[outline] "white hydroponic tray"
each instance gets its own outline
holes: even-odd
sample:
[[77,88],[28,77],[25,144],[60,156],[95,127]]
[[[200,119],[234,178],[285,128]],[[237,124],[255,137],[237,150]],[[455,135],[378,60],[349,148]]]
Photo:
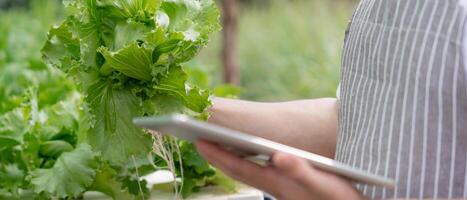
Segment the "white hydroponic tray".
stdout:
[[[192,195],[187,199],[194,200],[263,200],[264,198],[263,193],[256,189],[242,185],[240,185],[238,189],[237,193],[231,194],[225,193],[222,189],[215,187],[210,187],[204,188],[198,193]],[[159,171],[142,178],[148,182],[148,186],[152,188],[153,185],[168,183],[173,181],[173,177],[171,173],[167,171]],[[150,200],[172,200],[176,198],[172,193],[168,192],[159,191],[153,190],[151,196]],[[96,192],[87,192],[84,196],[84,200],[110,200],[110,198],[100,193]]]

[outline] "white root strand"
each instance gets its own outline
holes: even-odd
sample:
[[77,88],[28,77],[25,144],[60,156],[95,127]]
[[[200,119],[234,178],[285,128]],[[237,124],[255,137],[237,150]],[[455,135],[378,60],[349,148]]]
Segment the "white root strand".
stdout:
[[[183,167],[182,158],[179,146],[177,141],[175,138],[168,136],[164,136],[158,132],[149,130],[149,133],[151,133],[153,140],[153,145],[152,149],[155,154],[161,158],[168,164],[166,169],[172,172],[174,180],[173,181],[175,192],[174,199],[181,199],[181,189],[179,189],[176,174],[176,170],[174,156],[174,152],[178,157],[179,164],[180,168],[181,178],[183,181]],[[159,167],[155,166],[155,169],[164,169]],[[183,182],[182,180],[180,187],[181,188],[183,187]]]

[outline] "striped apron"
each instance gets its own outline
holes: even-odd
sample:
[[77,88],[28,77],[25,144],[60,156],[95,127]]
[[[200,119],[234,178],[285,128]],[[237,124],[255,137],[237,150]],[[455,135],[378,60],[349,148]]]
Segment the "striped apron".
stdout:
[[395,179],[398,183],[396,189],[390,189],[358,184],[355,186],[370,198],[467,198],[467,86],[462,49],[462,45],[466,15],[463,7],[459,6],[456,0],[362,0],[350,22],[346,35],[343,53],[341,76],[338,143],[336,154],[337,160],[370,172]]

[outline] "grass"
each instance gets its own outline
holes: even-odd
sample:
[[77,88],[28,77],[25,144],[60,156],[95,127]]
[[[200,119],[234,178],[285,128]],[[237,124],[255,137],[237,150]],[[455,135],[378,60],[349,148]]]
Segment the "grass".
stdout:
[[[238,55],[240,70],[242,93],[242,98],[263,101],[273,101],[330,96],[334,96],[339,80],[340,56],[347,20],[351,13],[351,6],[341,1],[305,0],[296,1],[283,0],[268,0],[271,1],[268,5],[254,4],[240,8],[238,42]],[[221,76],[220,45],[221,39],[220,34],[214,36],[208,48],[204,49],[197,60],[197,64],[214,77],[212,84],[218,84],[222,83]]]

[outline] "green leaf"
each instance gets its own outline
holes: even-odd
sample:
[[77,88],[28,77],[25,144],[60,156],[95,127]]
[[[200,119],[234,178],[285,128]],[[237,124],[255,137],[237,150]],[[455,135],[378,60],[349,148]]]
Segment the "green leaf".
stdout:
[[140,18],[149,16],[155,12],[160,5],[160,0],[102,0],[98,1],[98,5],[105,8],[108,12],[112,13],[110,15],[114,17],[125,18],[136,18],[140,17]]
[[14,195],[12,194],[8,191],[6,189],[0,188],[0,199],[8,200],[13,199],[11,200],[16,200],[16,198],[12,196]]
[[147,81],[152,79],[151,73],[152,57],[152,50],[147,48],[138,46],[136,42],[116,52],[111,52],[106,48],[102,48],[98,50],[103,54],[106,61],[101,70],[104,75],[108,75],[112,70],[116,70],[132,78],[140,80],[145,80]]
[[147,186],[147,182],[144,180],[139,180],[140,177],[136,176],[136,174],[131,175],[133,176],[126,176],[122,178],[121,179],[124,187],[132,194],[141,198],[145,197],[143,198],[147,199],[149,196],[150,198],[150,192]]
[[151,29],[146,26],[142,23],[135,22],[129,21],[130,22],[119,23],[115,28],[115,38],[114,42],[112,46],[110,46],[110,49],[115,50],[119,50],[129,45],[138,41],[143,41],[143,40],[150,31]]
[[63,131],[69,132],[73,132],[78,129],[79,119],[79,106],[81,102],[81,96],[75,93],[69,97],[53,105],[47,107],[42,110],[47,119],[41,126],[48,131],[47,136],[51,138],[56,136],[55,133],[64,135]]
[[37,169],[31,172],[31,182],[34,186],[36,193],[45,192],[49,193],[54,196],[62,198],[67,197],[76,197],[83,193],[87,187],[91,185],[95,177],[96,159],[97,154],[92,151],[90,146],[86,144],[82,144],[72,151],[64,153],[59,157],[52,168],[48,169]]
[[164,1],[161,7],[164,12],[168,15],[170,21],[169,30],[183,32],[186,40],[196,41],[200,39],[204,40],[208,37],[210,33],[220,30],[219,19],[219,12],[216,6],[214,1],[210,0],[191,1],[187,0],[172,0],[168,1]]
[[22,148],[21,156],[24,161],[27,165],[29,170],[33,170],[39,167],[43,159],[39,157],[39,152],[40,146],[42,142],[40,138],[39,134],[32,133],[28,132],[23,137],[24,144],[21,146]]
[[90,188],[92,190],[98,191],[103,193],[115,200],[129,200],[136,199],[136,196],[132,195],[128,192],[128,189],[125,189],[123,185],[120,181],[116,180],[117,172],[109,166],[107,165],[103,165],[97,172],[96,177],[93,183]]
[[45,157],[50,157],[55,158],[59,157],[62,153],[66,152],[71,151],[73,150],[73,146],[67,142],[59,140],[54,140],[56,141],[48,141],[41,144],[40,147],[39,151],[40,155],[44,156]]
[[209,179],[208,182],[210,182],[216,185],[222,186],[220,188],[229,193],[233,193],[237,191],[238,189],[238,184],[232,179],[226,175],[221,171],[217,169],[215,169],[216,173],[216,175]]
[[183,181],[183,187],[181,189],[181,193],[184,198],[188,197],[190,195],[198,190],[199,190],[198,185],[196,182],[196,180],[188,178],[184,178]]
[[4,149],[7,149],[18,145],[22,143],[16,139],[5,136],[1,136],[0,134],[0,142],[1,146],[0,147],[0,151]]
[[179,144],[183,162],[183,167],[184,171],[183,174],[183,179],[182,196],[186,197],[195,192],[199,191],[200,187],[201,187],[207,184],[207,180],[215,175],[215,170],[210,166],[208,162],[204,160],[201,156],[196,150],[195,146],[191,143],[184,141],[180,141]]
[[173,95],[178,98],[183,102],[186,107],[196,112],[201,113],[209,106],[211,102],[209,100],[210,94],[208,91],[202,90],[196,87],[190,88],[187,84],[187,76],[180,66],[171,66],[168,73],[166,77],[162,78],[154,88],[163,92]]
[[16,109],[11,111],[0,116],[0,136],[4,136],[2,137],[7,138],[13,139],[17,141],[22,141],[22,137],[23,135],[27,130],[28,126],[28,122],[30,118],[28,114],[27,113],[28,110],[23,108],[18,108]]
[[205,161],[199,153],[198,153],[194,144],[186,142],[187,141],[181,141],[180,144],[180,149],[184,163],[184,165],[193,169],[196,174],[202,174],[206,172],[207,172],[207,175],[214,175],[214,171],[212,171],[213,169],[206,160]]
[[94,122],[87,136],[89,143],[97,150],[101,151],[103,158],[111,162],[111,164],[122,164],[128,161],[131,155],[136,155],[146,154],[150,151],[151,143],[151,138],[139,128],[135,126],[132,122],[133,117],[139,116],[142,112],[142,106],[137,97],[128,90],[113,88],[111,84],[107,81],[99,81],[88,88],[89,94],[85,99],[91,109],[91,113],[94,117]]
[[73,34],[70,29],[71,29],[69,20],[57,27],[53,27],[48,34],[48,39],[46,43],[41,51],[45,60],[51,63],[60,68],[64,71],[67,71],[71,66],[64,64],[69,64],[71,59],[79,59],[80,54],[80,50],[79,39],[73,36]]
[[17,165],[13,164],[9,164],[0,169],[0,186],[2,186],[9,189],[16,190],[23,182],[24,177],[24,173]]

